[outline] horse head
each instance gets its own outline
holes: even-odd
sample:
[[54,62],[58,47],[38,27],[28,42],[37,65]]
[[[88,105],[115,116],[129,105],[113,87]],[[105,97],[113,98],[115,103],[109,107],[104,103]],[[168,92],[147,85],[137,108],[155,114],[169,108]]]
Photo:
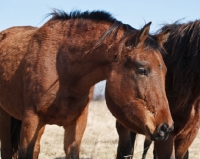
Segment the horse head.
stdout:
[[169,134],[173,129],[173,121],[170,112],[168,102],[165,91],[165,76],[167,70],[161,55],[164,51],[162,45],[167,39],[171,30],[167,30],[163,32],[153,36],[149,35],[150,23],[148,23],[139,31],[134,30],[134,31],[124,38],[120,55],[119,55],[115,62],[112,63],[111,68],[111,72],[107,80],[106,91],[106,100],[108,108],[121,124],[128,128],[132,131],[146,135],[147,138],[151,140],[162,140],[167,138]]

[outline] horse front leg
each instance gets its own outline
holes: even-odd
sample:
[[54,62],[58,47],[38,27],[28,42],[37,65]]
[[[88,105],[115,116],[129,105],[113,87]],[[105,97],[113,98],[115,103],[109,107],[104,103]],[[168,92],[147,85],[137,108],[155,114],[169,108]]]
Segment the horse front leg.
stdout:
[[11,143],[10,128],[10,122],[11,116],[0,107],[0,132],[1,148],[1,158],[4,159],[12,159],[12,147]]
[[88,105],[87,105],[81,114],[76,121],[72,121],[74,122],[69,124],[71,125],[64,126],[65,131],[64,138],[64,148],[66,155],[66,159],[79,159],[79,154],[80,146],[84,131],[85,131],[87,121],[88,109]]
[[190,145],[191,145],[195,138],[198,133],[199,128],[198,130],[198,128],[195,128],[193,129],[186,134],[187,135],[182,136],[182,138],[178,139],[175,140],[175,153],[176,159],[188,159],[189,157],[189,152],[188,150]]
[[37,139],[39,142],[41,135],[39,138],[38,135],[39,133],[43,132],[43,126],[39,121],[39,117],[35,114],[32,112],[27,112],[26,111],[25,116],[22,122],[20,138],[19,155],[18,159],[37,159],[38,157],[38,152],[34,153],[34,150],[38,150],[38,148],[35,148],[35,145],[38,146],[36,143]]
[[34,151],[33,157],[34,156],[33,158],[38,158],[40,151],[40,141],[45,129],[45,126],[44,126],[39,130],[38,134],[35,146]]
[[175,138],[173,134],[170,134],[168,139],[166,140],[156,141],[154,142],[155,146],[154,148],[155,148],[157,158],[160,159],[175,159],[174,144],[174,142]]
[[117,157],[115,158],[119,159],[123,159],[127,158],[129,159],[133,158],[134,146],[135,141],[136,137],[136,133],[133,132],[126,128],[117,121],[116,122],[116,126],[117,132],[119,136],[118,146],[117,151]]

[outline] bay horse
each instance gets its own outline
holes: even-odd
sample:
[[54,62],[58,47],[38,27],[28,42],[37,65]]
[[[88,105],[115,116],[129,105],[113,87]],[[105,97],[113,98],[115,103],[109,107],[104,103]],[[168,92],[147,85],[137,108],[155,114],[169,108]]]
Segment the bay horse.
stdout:
[[[163,54],[163,58],[165,63],[167,67],[166,82],[166,92],[169,103],[170,109],[174,123],[174,131],[170,134],[168,139],[164,141],[155,141],[154,144],[155,151],[154,156],[155,159],[189,159],[189,147],[192,143],[196,136],[199,130],[200,122],[200,55],[200,21],[198,20],[193,22],[181,23],[177,22],[163,26],[160,30],[161,33],[166,29],[170,29],[171,33],[166,43],[164,43],[164,47],[168,54]],[[135,137],[136,133],[130,132],[127,128],[121,135],[119,132],[119,138],[124,141],[123,146],[129,146],[129,153],[132,154]],[[151,140],[145,139],[144,146],[143,159],[144,159],[147,152],[148,148],[151,144]],[[123,149],[120,142],[118,146],[119,152]],[[121,129],[118,126],[117,129]]]
[[149,31],[151,22],[145,25],[141,30],[137,30],[128,25],[121,22],[112,17],[109,13],[102,11],[83,12],[75,11],[68,14],[64,11],[56,10],[51,14],[52,18],[39,28],[28,26],[19,26],[10,28],[0,32],[0,111],[1,115],[0,124],[1,154],[3,159],[12,158],[13,153],[12,150],[10,131],[14,128],[9,124],[14,118],[19,121],[21,128],[12,135],[20,134],[18,159],[37,159],[40,149],[40,139],[42,135],[46,124],[56,124],[65,128],[64,139],[64,148],[67,159],[78,159],[81,140],[86,126],[88,110],[88,105],[92,97],[94,84],[102,80],[107,80],[106,93],[107,91],[107,101],[113,103],[109,108],[112,114],[132,131],[146,135],[148,139],[162,140],[166,138],[173,129],[173,124],[165,91],[165,83],[166,67],[162,58],[161,54],[164,50],[162,45],[169,36],[169,30],[163,32],[155,35],[149,35]]

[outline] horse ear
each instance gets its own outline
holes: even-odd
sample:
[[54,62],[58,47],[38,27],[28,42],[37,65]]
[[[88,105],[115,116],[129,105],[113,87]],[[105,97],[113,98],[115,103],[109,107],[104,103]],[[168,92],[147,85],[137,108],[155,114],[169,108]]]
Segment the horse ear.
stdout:
[[138,46],[142,45],[149,35],[150,26],[152,22],[150,22],[144,26],[141,30],[138,37],[137,38],[136,42],[136,46]]
[[169,28],[163,31],[157,35],[158,42],[160,45],[164,45],[162,44],[167,41],[169,36],[171,32],[171,30]]
[[139,32],[136,38],[135,37],[135,36],[130,39],[126,42],[126,46],[128,47],[132,47],[133,46],[138,47],[142,45],[143,45],[144,41],[146,40],[149,35],[149,33],[151,22],[150,22],[144,26]]

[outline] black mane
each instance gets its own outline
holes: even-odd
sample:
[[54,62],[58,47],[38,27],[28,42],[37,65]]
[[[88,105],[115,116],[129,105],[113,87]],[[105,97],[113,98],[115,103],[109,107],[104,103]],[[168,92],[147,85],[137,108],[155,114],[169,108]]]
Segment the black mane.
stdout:
[[160,29],[162,31],[166,29],[170,29],[171,33],[167,41],[164,45],[167,52],[166,56],[164,56],[164,60],[166,64],[168,69],[167,78],[167,90],[169,95],[169,99],[176,102],[176,110],[181,110],[181,108],[187,107],[188,102],[193,102],[189,100],[194,96],[200,95],[199,89],[200,87],[200,81],[199,83],[200,77],[200,20],[195,21],[181,24],[178,22],[171,24],[166,25]]
[[84,19],[88,19],[96,21],[101,21],[114,22],[116,19],[112,17],[113,16],[109,13],[105,11],[91,11],[91,12],[89,11],[81,12],[77,10],[78,11],[73,11],[69,13],[69,14],[61,10],[54,10],[53,12],[47,15],[48,16],[52,16],[51,20],[52,19],[57,20],[57,19],[61,20],[76,19],[80,19],[80,18]]
[[[200,43],[199,45],[200,37],[200,22],[199,20],[195,20],[197,21],[180,24],[179,22],[174,22],[176,23],[165,25],[162,29],[161,27],[161,31],[168,29],[172,30],[169,38],[171,40],[166,43],[166,47],[168,47],[169,44],[172,49],[168,52],[171,54],[172,52],[173,56],[179,56],[182,54],[184,54],[184,56],[195,56],[198,54],[200,54]],[[176,46],[177,49],[175,49]],[[174,55],[175,54],[177,55]]]
[[[50,16],[51,16],[51,20],[60,20],[79,19],[87,19],[99,22],[103,21],[110,22],[112,25],[105,33],[90,51],[92,50],[101,44],[103,40],[113,32],[117,32],[120,28],[124,27],[126,28],[126,32],[123,38],[124,38],[132,32],[139,31],[127,24],[124,24],[120,21],[116,20],[111,14],[105,11],[88,11],[82,12],[78,10],[70,12],[69,14],[64,11],[56,9],[54,9],[52,13],[48,14],[47,17]],[[150,36],[146,39],[144,44],[146,48],[150,48],[157,49],[161,52],[163,53],[165,52],[159,45],[156,41],[157,41],[156,37],[152,35],[148,35]]]

